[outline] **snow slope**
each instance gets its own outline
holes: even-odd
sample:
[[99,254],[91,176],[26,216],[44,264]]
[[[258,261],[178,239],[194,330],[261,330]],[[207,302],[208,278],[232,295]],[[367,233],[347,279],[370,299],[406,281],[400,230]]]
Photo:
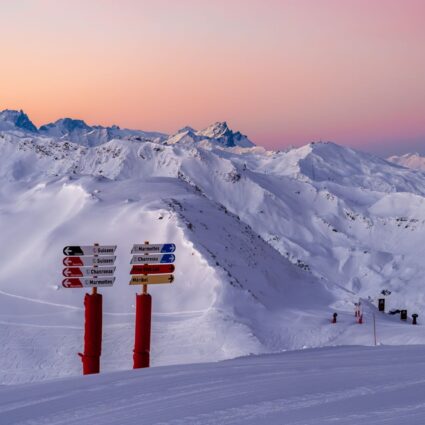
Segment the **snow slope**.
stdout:
[[71,424],[110,425],[128,425],[138,423],[146,425],[195,425],[259,424],[276,425],[356,425],[361,424],[422,425],[425,414],[425,348],[420,346],[404,347],[347,347],[316,349],[247,357],[223,362],[198,365],[172,366],[78,378],[71,378],[27,385],[0,387],[0,423],[11,425]]
[[[271,152],[258,147],[228,146],[223,142],[220,124],[215,133],[211,127],[200,139],[180,141],[119,138],[94,146],[70,141],[58,136],[34,134],[16,128],[0,131],[0,307],[0,351],[4,366],[0,370],[0,383],[25,382],[80,373],[81,365],[76,353],[82,349],[82,302],[84,291],[61,288],[62,246],[95,243],[118,244],[117,277],[115,287],[103,289],[105,320],[102,371],[125,370],[131,366],[135,288],[127,286],[131,245],[145,241],[177,243],[176,280],[172,285],[150,288],[154,298],[152,365],[213,361],[280,350],[343,344],[373,344],[370,328],[354,324],[353,304],[362,298],[366,324],[370,324],[382,291],[388,291],[387,309],[403,309],[422,314],[425,304],[421,278],[425,271],[423,261],[425,176],[376,157],[329,143],[317,143],[284,152]],[[401,323],[396,315],[379,318],[380,333],[384,344],[425,344],[422,327]],[[337,310],[341,326],[331,326],[328,319]],[[182,133],[197,133],[188,127]]]

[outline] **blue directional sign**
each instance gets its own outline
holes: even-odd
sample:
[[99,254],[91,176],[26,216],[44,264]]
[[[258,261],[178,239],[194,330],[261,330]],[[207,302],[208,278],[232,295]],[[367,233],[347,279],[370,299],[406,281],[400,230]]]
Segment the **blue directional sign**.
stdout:
[[144,253],[171,253],[175,252],[176,248],[176,245],[172,243],[168,243],[164,244],[134,244],[131,253],[135,254]]
[[162,263],[160,264],[173,263],[175,260],[175,255],[173,254],[163,254],[161,255],[133,255],[131,262],[131,264],[149,264]]

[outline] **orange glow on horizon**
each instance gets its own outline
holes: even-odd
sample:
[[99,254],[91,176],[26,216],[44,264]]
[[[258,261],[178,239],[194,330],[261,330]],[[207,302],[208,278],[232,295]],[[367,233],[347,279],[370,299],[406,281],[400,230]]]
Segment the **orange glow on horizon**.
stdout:
[[4,42],[0,72],[0,108],[24,109],[37,126],[67,116],[83,119],[89,123],[172,132],[188,124],[199,129],[215,121],[226,120],[234,128],[246,134],[256,143],[271,148],[281,148],[320,139],[378,150],[399,140],[425,140],[425,29],[422,19],[425,14],[425,2],[419,0],[279,0],[266,2],[259,0],[199,0],[115,1],[49,0],[23,0],[19,2],[3,2],[0,6],[0,34]]

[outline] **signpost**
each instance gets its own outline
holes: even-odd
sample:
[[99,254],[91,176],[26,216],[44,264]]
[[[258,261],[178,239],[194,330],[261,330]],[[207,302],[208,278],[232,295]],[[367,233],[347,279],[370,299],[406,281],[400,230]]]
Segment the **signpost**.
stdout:
[[67,256],[77,256],[98,255],[113,255],[116,249],[117,245],[103,245],[103,246],[95,244],[96,245],[82,246],[66,246],[63,250],[63,254]]
[[142,275],[132,276],[130,283],[130,285],[136,285],[159,284],[163,284],[172,283],[175,277],[171,274],[167,274],[165,275]]
[[133,353],[133,369],[140,368],[149,367],[150,363],[150,341],[151,329],[152,297],[147,291],[147,284],[163,284],[172,283],[174,279],[173,273],[175,269],[174,265],[172,264],[175,260],[175,255],[176,245],[172,243],[160,244],[151,244],[147,241],[143,244],[135,244],[130,252],[133,254],[131,261],[132,267],[130,273],[131,276],[130,285],[143,285],[143,289],[142,294],[136,294],[135,342]]
[[175,269],[174,265],[172,264],[166,264],[154,265],[150,264],[152,265],[133,265],[133,266],[130,272],[131,275],[139,274],[143,274],[147,275],[150,274],[154,274],[173,273]]
[[67,277],[73,277],[94,276],[113,276],[115,272],[115,267],[68,267],[63,269],[63,275]]
[[63,265],[69,267],[81,266],[90,267],[95,265],[102,266],[110,266],[114,264],[116,257],[114,256],[105,256],[97,256],[75,257],[65,257],[63,260]]
[[98,278],[68,278],[63,280],[62,283],[63,287],[68,288],[98,287],[113,286],[115,280],[115,276],[111,278],[100,279]]
[[173,263],[175,260],[175,256],[174,254],[152,255],[144,254],[146,255],[135,255],[132,257],[131,264],[160,263],[162,264],[167,263]]
[[176,248],[176,245],[172,243],[162,244],[148,244],[144,243],[146,244],[134,244],[131,252],[132,254],[141,253],[171,253],[175,252]]
[[96,244],[84,246],[64,246],[63,253],[65,257],[62,262],[65,267],[62,272],[65,277],[62,282],[63,288],[75,288],[92,287],[91,294],[86,293],[84,300],[85,312],[84,353],[79,353],[83,364],[83,375],[90,374],[99,373],[100,369],[100,362],[102,338],[102,295],[96,292],[98,287],[113,286],[115,279],[114,274],[116,269],[114,265],[116,257],[113,255],[116,249],[116,245],[102,245]]

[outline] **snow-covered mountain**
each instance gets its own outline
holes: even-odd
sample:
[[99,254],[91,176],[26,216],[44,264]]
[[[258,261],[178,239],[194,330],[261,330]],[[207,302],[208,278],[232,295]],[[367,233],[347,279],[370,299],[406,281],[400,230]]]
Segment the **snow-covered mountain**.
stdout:
[[165,139],[166,135],[156,132],[147,132],[136,130],[122,129],[117,126],[106,127],[100,126],[89,126],[82,120],[68,118],[64,118],[52,123],[41,126],[39,130],[40,135],[68,141],[83,145],[89,147],[97,146],[114,139],[132,139],[138,141],[146,140],[157,141],[161,141]]
[[421,155],[418,153],[409,153],[399,156],[392,156],[388,158],[388,160],[399,165],[406,167],[423,171],[425,171],[425,157]]
[[251,147],[255,146],[247,137],[239,132],[232,131],[225,122],[217,122],[200,131],[195,130],[188,126],[181,129],[175,134],[170,136],[159,132],[149,132],[138,130],[122,129],[115,125],[108,127],[98,125],[90,126],[80,119],[63,118],[51,123],[43,125],[38,129],[23,111],[9,110],[0,111],[0,131],[22,132],[27,135],[35,135],[45,138],[49,138],[71,142],[88,147],[92,147],[100,145],[115,139],[130,139],[136,141],[146,141],[161,142],[166,144],[204,142],[209,142],[226,147]]
[[137,141],[153,141],[160,142],[165,140],[168,136],[159,132],[149,132],[137,130],[123,129],[117,126],[106,127],[97,125],[95,126],[89,126],[81,119],[63,118],[51,123],[43,125],[38,129],[23,111],[9,110],[0,111],[0,131],[12,132],[15,136],[35,136],[43,138],[50,138],[67,142],[71,142],[89,147],[97,146],[114,139],[129,139]]
[[255,146],[247,137],[238,131],[234,132],[230,130],[226,122],[217,122],[202,130],[197,131],[190,127],[185,127],[181,129],[175,134],[170,136],[167,141],[167,144],[186,143],[192,144],[196,142],[209,142],[220,145],[224,147],[238,147],[247,148]]
[[[314,143],[284,152],[267,151],[241,141],[224,123],[199,132],[187,127],[169,138],[115,138],[104,143],[72,142],[51,127],[48,134],[12,129],[0,130],[0,255],[0,300],[3,333],[14,342],[0,347],[4,366],[0,375],[0,382],[17,382],[80,372],[80,363],[74,353],[81,347],[82,291],[60,288],[62,247],[69,244],[118,243],[117,281],[113,288],[104,288],[105,336],[102,364],[104,370],[127,369],[131,363],[133,332],[134,288],[127,286],[131,245],[145,241],[177,243],[176,280],[172,285],[150,288],[154,298],[152,357],[154,365],[218,360],[249,354],[325,345],[373,343],[370,325],[377,299],[387,294],[387,309],[404,309],[421,314],[425,306],[422,278],[425,228],[425,175],[362,152],[329,143]],[[408,326],[396,316],[382,315],[376,319],[382,344],[425,343],[421,326]],[[363,298],[366,326],[354,323],[353,303]],[[329,319],[334,311],[338,311],[338,326],[330,326]],[[75,125],[75,131],[86,131],[83,121]],[[55,129],[72,124],[61,121]]]
[[19,130],[34,133],[38,132],[35,126],[30,120],[28,116],[21,110],[19,111],[5,109],[7,110],[0,111],[0,131],[8,131]]

